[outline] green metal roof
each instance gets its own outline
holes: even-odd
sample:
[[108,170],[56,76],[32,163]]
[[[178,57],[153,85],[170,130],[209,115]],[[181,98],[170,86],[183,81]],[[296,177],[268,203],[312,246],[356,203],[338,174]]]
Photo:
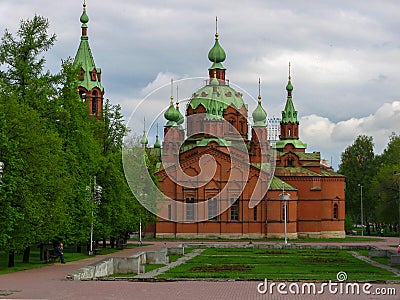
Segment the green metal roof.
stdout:
[[255,110],[254,110],[252,114],[254,125],[252,126],[265,126],[266,124],[267,114],[263,107],[262,106],[261,101],[259,101],[257,106]]
[[289,76],[289,80],[286,89],[288,93],[287,99],[286,103],[285,108],[282,112],[282,119],[281,123],[298,123],[298,117],[297,119],[298,112],[295,110],[293,102],[291,93],[293,89],[293,86]]
[[[320,162],[320,152],[295,152],[289,151],[299,157],[299,160],[315,160],[319,162]],[[281,156],[282,156],[290,152],[278,152],[280,157]]]
[[164,112],[164,116],[168,121],[166,125],[167,126],[173,126],[177,125],[177,122],[180,121],[181,114],[180,113],[174,106],[172,99],[171,100],[170,105],[168,109]]
[[228,85],[219,84],[218,86],[214,85],[207,85],[203,87],[193,94],[191,99],[188,105],[195,109],[200,105],[204,106],[207,114],[219,118],[223,119],[223,112],[228,106],[233,105],[236,109],[240,110],[243,106],[247,107],[243,101],[242,94],[236,91]]
[[216,34],[215,38],[215,42],[213,47],[210,50],[208,54],[208,57],[211,62],[215,63],[219,63],[223,62],[226,58],[226,54],[224,50],[219,43],[218,39],[218,35]]
[[[90,73],[91,71],[96,70],[96,73],[101,73],[101,68],[96,68],[94,60],[89,44],[87,35],[82,35],[79,47],[74,60],[74,65],[81,66],[84,71],[84,75],[81,81],[80,85],[88,90],[92,90],[95,87],[99,88],[103,92],[104,88],[101,84],[97,76],[92,80]],[[82,28],[87,28],[86,23],[90,20],[86,14],[86,10],[85,7],[80,20],[82,23]]]
[[276,149],[282,149],[288,144],[293,144],[293,146],[297,149],[305,149],[307,148],[307,144],[304,143],[300,140],[291,139],[287,140],[281,140],[277,141],[275,145],[272,146]]
[[303,167],[276,167],[275,171],[278,176],[320,176],[322,175],[316,172],[315,172]]
[[330,170],[324,169],[326,168],[321,168],[321,175],[324,176],[339,177],[345,177],[345,176],[336,172]]
[[204,138],[196,142],[196,146],[206,146],[211,142],[216,142],[218,145],[227,147],[232,145],[230,141],[227,141],[221,138]]
[[294,191],[298,189],[294,187],[278,178],[279,177],[273,176],[271,183],[270,182],[269,190],[282,190],[283,184],[284,186],[284,190],[286,191],[290,191],[288,190]]

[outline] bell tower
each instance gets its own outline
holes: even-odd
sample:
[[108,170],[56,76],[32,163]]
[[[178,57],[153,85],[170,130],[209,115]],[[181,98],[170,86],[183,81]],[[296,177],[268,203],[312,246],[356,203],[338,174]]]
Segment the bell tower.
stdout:
[[82,14],[80,18],[81,26],[81,39],[79,47],[74,60],[74,65],[80,67],[78,92],[81,98],[87,105],[89,110],[90,115],[95,117],[100,121],[102,118],[102,114],[104,94],[104,88],[101,83],[101,68],[96,67],[89,44],[87,32],[89,19],[86,13],[86,1],[84,1]]

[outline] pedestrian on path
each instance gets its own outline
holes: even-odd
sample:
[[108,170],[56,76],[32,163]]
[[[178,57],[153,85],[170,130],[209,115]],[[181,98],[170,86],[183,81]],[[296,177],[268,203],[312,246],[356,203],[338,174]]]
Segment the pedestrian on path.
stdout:
[[400,245],[399,243],[397,250],[398,254],[400,254]]
[[63,245],[64,244],[60,243],[55,247],[54,252],[54,257],[56,258],[60,257],[62,265],[63,264],[65,264],[64,256],[63,251]]

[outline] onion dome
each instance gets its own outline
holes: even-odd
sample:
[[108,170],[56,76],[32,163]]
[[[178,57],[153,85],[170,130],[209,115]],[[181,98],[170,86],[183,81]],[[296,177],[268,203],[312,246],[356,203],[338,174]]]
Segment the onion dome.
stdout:
[[258,104],[255,110],[254,110],[252,114],[254,125],[255,126],[265,126],[266,124],[267,114],[263,107],[262,106],[261,102],[260,87],[260,79],[259,81],[259,87]]
[[85,24],[89,22],[89,18],[87,14],[86,13],[86,4],[84,1],[83,8],[83,12],[80,18],[81,23]]
[[217,78],[216,77],[216,71],[214,68],[214,76],[212,80],[211,81],[210,85],[213,86],[218,86],[219,84],[219,82]]
[[290,77],[289,76],[289,80],[286,86],[286,90],[289,92],[292,92],[293,90],[293,85],[292,85]]
[[179,113],[174,106],[173,102],[172,101],[174,99],[172,99],[169,108],[165,111],[164,115],[165,119],[169,122],[167,122],[167,126],[169,126],[176,125],[176,124],[180,117],[179,118]]
[[158,133],[156,136],[156,140],[154,144],[154,148],[161,148],[161,147],[158,137]]
[[144,146],[146,146],[148,144],[148,140],[146,134],[147,133],[144,133],[141,140],[141,144]]
[[210,50],[208,54],[208,57],[210,61],[216,64],[223,62],[226,58],[226,54],[224,50],[219,43],[218,39],[218,35],[216,32],[215,36],[215,38],[216,36],[214,45]]
[[213,64],[210,70],[215,69],[221,69],[225,70],[225,69],[221,63],[226,59],[226,54],[224,50],[219,43],[218,36],[219,36],[217,30],[217,17],[216,19],[216,26],[215,41],[214,45],[210,50],[208,54],[208,58]]
[[297,116],[298,112],[295,110],[293,102],[292,97],[293,86],[291,82],[290,69],[290,62],[289,64],[289,71],[288,84],[287,82],[286,89],[288,94],[287,99],[285,106],[284,111],[282,111],[282,119],[281,123],[299,123]]
[[145,147],[146,147],[148,143],[148,139],[146,134],[145,123],[145,118],[144,120],[144,126],[143,135],[140,142],[144,148]]
[[166,125],[167,126],[175,126],[180,119],[182,115],[180,113],[178,108],[177,110],[174,106],[173,101],[174,100],[173,95],[173,79],[171,79],[171,89],[170,104],[169,108],[165,111],[164,116],[167,121],[168,121]]

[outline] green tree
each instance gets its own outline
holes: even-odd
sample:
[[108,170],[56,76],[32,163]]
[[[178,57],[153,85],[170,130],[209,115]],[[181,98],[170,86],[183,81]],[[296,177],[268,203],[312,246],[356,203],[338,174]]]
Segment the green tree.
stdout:
[[379,169],[372,181],[372,194],[377,200],[377,218],[379,222],[382,222],[396,224],[399,222],[399,203],[400,175],[396,175],[395,172],[400,172],[400,136],[396,135],[393,133],[390,138],[387,146],[384,150],[382,154],[377,157]]
[[6,93],[11,93],[19,98],[18,100],[24,102],[36,110],[41,112],[41,116],[46,116],[47,108],[47,103],[54,93],[55,86],[57,83],[57,76],[49,74],[49,71],[44,72],[45,59],[43,53],[49,50],[54,43],[56,38],[54,34],[49,35],[47,31],[49,25],[48,20],[40,16],[34,16],[33,20],[22,20],[16,38],[6,29],[1,41],[0,50],[0,63],[6,70],[0,70],[0,78],[3,83],[2,87]]
[[360,222],[361,214],[361,189],[359,185],[363,185],[363,195],[364,223],[366,219],[370,220],[375,218],[375,198],[371,196],[370,188],[370,183],[376,172],[376,166],[375,159],[373,138],[369,136],[361,135],[355,139],[353,144],[345,149],[345,150],[341,155],[341,161],[338,172],[346,176],[346,213],[350,215],[351,219],[356,220],[357,223]]

